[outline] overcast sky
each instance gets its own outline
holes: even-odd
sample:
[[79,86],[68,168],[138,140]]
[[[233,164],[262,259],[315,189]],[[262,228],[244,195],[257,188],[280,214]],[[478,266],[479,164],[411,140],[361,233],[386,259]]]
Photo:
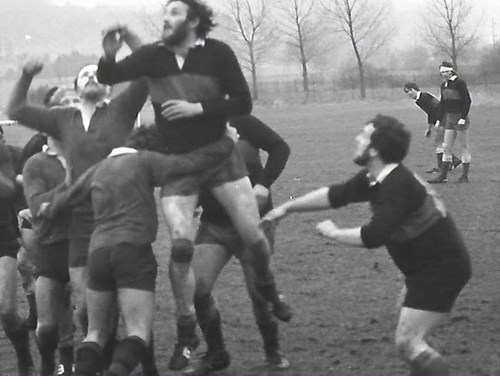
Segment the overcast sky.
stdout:
[[[482,29],[482,39],[490,41],[495,37],[497,41],[500,36],[500,0],[470,0],[473,4],[476,10],[484,10],[483,17],[484,25]],[[83,1],[79,0],[48,0],[58,5],[70,4],[80,6],[87,6],[91,7],[95,5],[129,7],[141,7],[153,11],[160,7],[164,0],[87,0]],[[395,14],[398,16],[404,16],[405,12],[418,14],[420,7],[424,4],[426,0],[383,0],[391,3]],[[210,5],[216,7],[224,4],[225,0],[204,0]],[[275,0],[279,2],[284,0]]]

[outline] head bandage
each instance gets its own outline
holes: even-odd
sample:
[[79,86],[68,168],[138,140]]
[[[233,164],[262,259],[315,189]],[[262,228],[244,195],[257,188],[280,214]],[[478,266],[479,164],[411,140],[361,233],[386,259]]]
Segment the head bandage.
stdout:
[[448,72],[452,72],[453,70],[453,68],[452,67],[440,66],[440,73]]

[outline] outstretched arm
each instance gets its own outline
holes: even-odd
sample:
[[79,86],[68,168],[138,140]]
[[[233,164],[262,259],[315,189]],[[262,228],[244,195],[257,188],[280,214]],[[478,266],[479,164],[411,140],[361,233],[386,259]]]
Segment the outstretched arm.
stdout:
[[306,212],[323,210],[331,208],[329,197],[329,187],[324,187],[308,193],[300,197],[291,200],[284,203],[272,210],[264,216],[263,221],[278,221],[288,215],[295,212]]
[[335,223],[330,220],[326,220],[319,223],[316,228],[319,234],[329,239],[335,240],[340,243],[352,245],[361,247],[365,247],[361,237],[361,227],[358,227],[341,229],[336,226]]
[[26,126],[39,131],[44,132],[52,136],[59,137],[56,119],[52,112],[48,109],[41,107],[27,104],[27,96],[29,88],[33,79],[43,69],[43,64],[36,60],[32,60],[23,66],[23,72],[19,80],[15,86],[7,106],[6,113],[9,118],[13,119]]

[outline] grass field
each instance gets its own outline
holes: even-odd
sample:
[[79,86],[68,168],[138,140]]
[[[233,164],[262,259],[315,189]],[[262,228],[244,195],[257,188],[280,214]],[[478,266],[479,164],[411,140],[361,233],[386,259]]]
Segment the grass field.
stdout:
[[[282,346],[292,365],[283,375],[388,376],[404,375],[408,373],[406,365],[397,358],[393,343],[393,334],[396,323],[396,300],[402,285],[402,279],[384,249],[362,250],[333,244],[315,235],[315,223],[329,216],[341,226],[363,224],[370,213],[366,205],[354,205],[341,210],[290,217],[283,221],[277,233],[277,249],[273,261],[280,287],[295,310],[295,316],[291,323],[282,326]],[[499,131],[500,107],[494,104],[474,105],[471,117],[472,152],[473,158],[469,184],[453,184],[460,172],[451,172],[449,184],[436,187],[462,231],[469,247],[473,263],[473,278],[459,298],[449,320],[431,339],[431,343],[449,357],[453,375],[500,375],[500,304],[498,284],[500,269],[500,202]],[[355,136],[364,122],[378,113],[390,114],[402,120],[413,132],[412,146],[406,164],[420,174],[435,163],[431,141],[424,137],[425,115],[407,99],[394,102],[370,102],[255,109],[255,113],[284,136],[291,145],[292,153],[287,168],[274,187],[274,196],[277,203],[315,188],[345,179],[357,170],[352,161]],[[263,366],[263,352],[238,264],[233,261],[223,272],[215,291],[222,311],[226,341],[233,358],[232,366],[220,375],[271,375]],[[171,374],[166,365],[174,344],[173,302],[166,273],[168,241],[163,224],[155,248],[160,266],[155,333],[158,363],[163,374]],[[5,376],[15,371],[13,351],[0,332],[0,374]],[[20,145],[26,138],[29,132],[15,128],[6,129],[7,138]]]

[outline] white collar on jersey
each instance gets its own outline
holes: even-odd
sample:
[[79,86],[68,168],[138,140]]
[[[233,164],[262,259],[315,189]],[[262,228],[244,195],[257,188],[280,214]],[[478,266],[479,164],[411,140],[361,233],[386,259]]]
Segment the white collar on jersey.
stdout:
[[378,183],[382,183],[385,179],[394,169],[398,167],[399,163],[389,163],[384,167],[376,177],[372,176],[369,172],[367,175],[370,182],[370,186],[374,186]]
[[133,148],[125,147],[117,147],[119,148],[114,148],[108,156],[109,157],[120,156],[118,155],[137,153],[138,151],[138,150]]

